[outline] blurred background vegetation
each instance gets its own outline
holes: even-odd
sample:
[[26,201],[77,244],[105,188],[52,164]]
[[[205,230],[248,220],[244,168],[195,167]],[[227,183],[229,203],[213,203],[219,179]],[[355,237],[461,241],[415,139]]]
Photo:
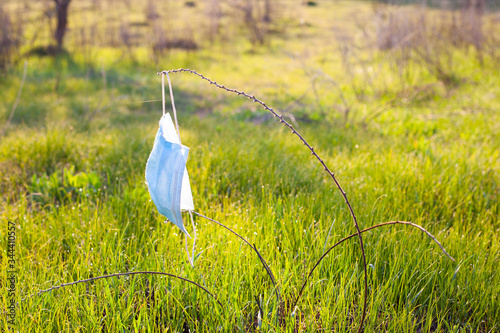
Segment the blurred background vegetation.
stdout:
[[[500,58],[499,15],[496,10],[500,3],[496,0],[352,2],[333,1],[251,0],[159,1],[105,0],[71,1],[65,0],[6,1],[0,5],[0,66],[4,86],[16,90],[14,72],[21,78],[20,68],[26,59],[31,83],[40,79],[56,93],[65,96],[68,85],[80,90],[80,94],[70,101],[71,109],[82,116],[77,122],[92,120],[105,109],[117,108],[138,109],[138,105],[126,106],[126,101],[131,102],[131,92],[116,83],[117,77],[140,76],[142,80],[161,69],[183,66],[192,66],[235,85],[243,83],[241,77],[251,78],[248,87],[264,94],[272,103],[277,96],[287,116],[307,121],[343,119],[344,123],[354,120],[364,125],[396,105],[415,104],[455,95],[456,90],[487,78],[485,73],[495,68]],[[30,117],[23,117],[22,105],[12,119],[12,123],[44,121],[44,110],[38,110]],[[101,94],[100,103],[94,106],[75,101],[89,92],[89,88]],[[0,115],[5,122],[9,117],[9,105],[2,103]],[[13,92],[5,88],[2,97],[6,103]],[[242,110],[243,116],[256,116],[252,110]],[[213,101],[214,93],[210,92],[203,99]],[[204,105],[201,109],[212,110],[213,106]],[[377,106],[366,111],[367,103]],[[134,79],[136,89],[142,85]]]

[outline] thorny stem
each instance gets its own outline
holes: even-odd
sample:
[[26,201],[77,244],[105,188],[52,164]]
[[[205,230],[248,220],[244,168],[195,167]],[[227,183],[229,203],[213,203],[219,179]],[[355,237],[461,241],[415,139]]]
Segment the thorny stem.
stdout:
[[362,254],[364,273],[364,303],[362,316],[358,330],[358,333],[361,332],[366,314],[368,289],[367,270],[366,258],[364,248],[361,232],[358,223],[357,218],[345,192],[336,178],[334,174],[326,165],[322,158],[321,159],[314,149],[291,124],[286,121],[283,116],[279,114],[273,109],[267,106],[267,104],[258,99],[254,95],[250,95],[242,91],[228,88],[213,81],[201,74],[193,70],[180,68],[182,69],[177,69],[159,72],[158,75],[162,75],[171,73],[186,72],[194,74],[223,90],[241,95],[259,104],[279,119],[279,122],[282,123],[291,130],[291,132],[297,136],[307,148],[311,151],[311,155],[315,157],[322,166],[325,172],[331,177],[344,199],[354,223],[359,241]]
[[230,228],[219,222],[213,219],[203,215],[195,211],[193,211],[194,214],[205,219],[217,224],[223,227],[238,237],[244,242],[251,248],[255,251],[264,268],[269,276],[273,284],[277,299],[278,305],[280,300],[279,291],[275,278],[271,270],[271,269],[267,263],[258,251],[256,246],[251,244],[242,236]]
[[75,285],[80,283],[84,283],[107,278],[124,276],[133,275],[145,274],[154,275],[162,275],[171,277],[179,279],[187,282],[192,284],[201,289],[214,298],[223,310],[224,308],[221,302],[217,298],[217,297],[205,288],[199,284],[191,280],[182,277],[167,273],[162,272],[148,271],[135,271],[132,272],[117,273],[85,279],[63,284],[46,289],[42,290],[35,294],[21,300],[24,301],[28,298],[65,287]]
[[[447,256],[453,261],[455,260],[444,248],[440,242],[428,231],[422,227],[418,225],[411,222],[401,221],[391,221],[372,226],[361,231],[363,233],[379,227],[390,225],[397,224],[409,225],[419,229],[428,235],[441,249],[443,253]],[[296,306],[307,284],[309,278],[320,263],[328,254],[332,250],[337,246],[349,239],[357,235],[357,232],[342,239],[329,248],[319,259],[309,273],[305,280],[293,305],[291,309],[295,309]]]

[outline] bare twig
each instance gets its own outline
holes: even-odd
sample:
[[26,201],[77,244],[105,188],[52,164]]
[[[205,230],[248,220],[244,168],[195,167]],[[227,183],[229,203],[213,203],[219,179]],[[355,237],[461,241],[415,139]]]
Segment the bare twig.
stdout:
[[21,96],[25,81],[27,72],[27,68],[28,62],[26,61],[25,60],[23,74],[21,84],[15,101],[12,107],[11,112],[0,134],[0,137],[2,137],[10,123],[11,119],[12,119],[19,102]]
[[193,211],[194,214],[219,225],[231,232],[245,242],[248,246],[254,250],[271,280],[273,284],[277,299],[278,305],[280,301],[279,291],[279,287],[278,287],[274,276],[271,269],[263,257],[262,257],[255,244],[253,245],[242,236],[230,228],[219,222],[213,219],[203,215],[195,211]]
[[[439,241],[428,231],[422,227],[418,225],[411,222],[401,221],[391,221],[372,226],[361,231],[363,233],[379,227],[390,225],[397,224],[409,225],[419,229],[428,235],[441,249],[445,255],[449,257],[452,261],[456,260],[447,252]],[[320,263],[328,254],[332,250],[337,246],[349,239],[357,235],[357,232],[342,239],[329,248],[320,258],[316,263],[309,273],[305,280],[293,305],[292,309],[296,309],[295,308],[307,284],[309,278]]]
[[133,275],[147,274],[152,275],[162,275],[171,277],[176,278],[181,280],[192,284],[201,289],[208,294],[214,298],[223,310],[224,307],[217,297],[205,288],[199,284],[191,280],[182,277],[167,273],[162,272],[148,271],[134,271],[136,272],[131,272],[117,273],[85,279],[63,284],[46,289],[42,290],[35,294],[22,299],[21,301],[24,301],[28,298],[35,296],[65,287],[75,285],[80,283],[84,283],[107,278],[124,276]]
[[215,82],[193,70],[183,68],[179,69],[164,71],[157,73],[159,75],[171,73],[186,72],[194,74],[223,90],[241,95],[259,104],[274,115],[282,123],[291,130],[311,152],[311,153],[318,161],[322,166],[324,170],[332,179],[342,195],[349,210],[354,223],[359,241],[362,254],[364,273],[364,300],[363,311],[358,332],[361,332],[366,314],[368,289],[367,270],[366,259],[362,237],[357,218],[345,192],[336,178],[333,172],[328,168],[323,160],[319,156],[314,149],[291,124],[286,121],[283,116],[279,114],[271,108],[267,106],[267,104],[258,99],[254,95],[250,95],[242,91],[228,88]]

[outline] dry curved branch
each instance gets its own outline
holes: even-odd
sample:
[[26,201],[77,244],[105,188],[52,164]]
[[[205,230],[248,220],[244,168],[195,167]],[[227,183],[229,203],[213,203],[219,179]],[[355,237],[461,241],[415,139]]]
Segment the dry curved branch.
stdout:
[[[379,227],[390,225],[397,224],[409,225],[419,229],[428,235],[441,249],[443,253],[447,256],[453,261],[455,260],[444,248],[440,242],[428,231],[422,227],[418,225],[411,222],[401,221],[390,221],[373,226],[365,229],[360,232],[363,233]],[[329,248],[319,259],[313,267],[306,278],[293,305],[291,309],[295,309],[296,305],[297,305],[307,284],[309,278],[320,263],[328,254],[332,250],[337,246],[349,239],[357,235],[357,232],[342,239]]]
[[199,284],[191,280],[175,275],[167,273],[162,272],[148,271],[134,271],[136,272],[131,272],[117,273],[101,276],[94,277],[67,283],[59,285],[43,290],[42,290],[35,294],[22,299],[21,301],[23,301],[34,296],[38,296],[38,295],[65,287],[75,285],[80,283],[84,283],[107,278],[124,276],[133,275],[147,274],[152,275],[162,275],[171,277],[176,278],[181,280],[192,284],[201,289],[208,294],[214,298],[224,311],[224,307],[217,297],[205,288]]
[[264,268],[269,276],[273,284],[277,299],[278,304],[279,304],[280,298],[279,287],[278,287],[274,276],[271,269],[258,250],[255,244],[253,245],[248,242],[245,238],[234,231],[230,228],[219,222],[213,219],[203,215],[195,211],[193,211],[194,214],[210,221],[219,225],[223,227],[238,237],[244,242],[251,248],[255,251]]

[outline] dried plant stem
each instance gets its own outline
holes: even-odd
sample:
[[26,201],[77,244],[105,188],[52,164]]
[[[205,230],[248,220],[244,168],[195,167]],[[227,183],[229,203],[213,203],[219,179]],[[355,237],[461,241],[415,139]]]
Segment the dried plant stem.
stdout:
[[29,62],[25,61],[22,79],[18,93],[16,97],[16,99],[13,105],[9,116],[6,123],[5,123],[1,133],[0,132],[0,136],[1,138],[4,134],[12,119],[19,102],[21,96],[25,81],[27,72],[27,67],[28,63]]
[[[441,249],[443,253],[447,256],[453,261],[455,260],[444,248],[440,242],[428,231],[419,225],[415,224],[411,222],[401,221],[391,221],[372,226],[361,231],[363,233],[379,227],[387,226],[389,225],[400,224],[412,226],[419,229],[428,235]],[[317,267],[321,262],[328,254],[332,250],[337,246],[349,239],[356,236],[357,232],[342,239],[329,248],[320,258],[316,263],[309,273],[305,280],[293,305],[292,309],[294,309],[298,303],[307,284],[309,278]]]
[[97,280],[110,278],[115,277],[134,275],[162,275],[171,277],[179,279],[186,282],[190,283],[199,288],[214,298],[223,310],[224,307],[217,297],[205,288],[199,284],[191,280],[182,277],[167,273],[162,272],[148,271],[135,271],[132,272],[117,273],[85,279],[63,284],[59,285],[43,290],[42,290],[35,294],[21,300],[22,301],[35,296],[65,287],[75,285],[81,283],[85,283]]
[[255,244],[253,245],[242,236],[230,228],[219,222],[213,219],[203,215],[195,211],[193,211],[193,213],[200,217],[201,217],[218,225],[223,227],[238,237],[249,246],[253,250],[254,250],[271,280],[273,284],[277,299],[278,304],[279,304],[280,298],[279,289],[276,282],[275,278],[271,270],[271,269],[263,257],[262,257]]
[[267,106],[267,104],[258,99],[254,95],[250,95],[242,91],[228,88],[215,82],[193,70],[180,68],[182,69],[163,71],[156,74],[161,75],[171,73],[186,72],[194,74],[223,90],[241,95],[261,105],[265,109],[273,114],[274,117],[278,118],[280,123],[282,123],[291,130],[311,152],[311,153],[318,161],[322,166],[325,172],[331,177],[341,194],[348,208],[356,229],[356,234],[358,237],[362,254],[364,273],[364,301],[362,317],[359,324],[358,332],[361,332],[364,321],[366,315],[368,290],[367,269],[366,259],[362,237],[357,218],[345,192],[336,178],[334,174],[326,165],[322,158],[321,159],[314,149],[291,124],[286,121],[283,116],[279,114],[273,109]]

